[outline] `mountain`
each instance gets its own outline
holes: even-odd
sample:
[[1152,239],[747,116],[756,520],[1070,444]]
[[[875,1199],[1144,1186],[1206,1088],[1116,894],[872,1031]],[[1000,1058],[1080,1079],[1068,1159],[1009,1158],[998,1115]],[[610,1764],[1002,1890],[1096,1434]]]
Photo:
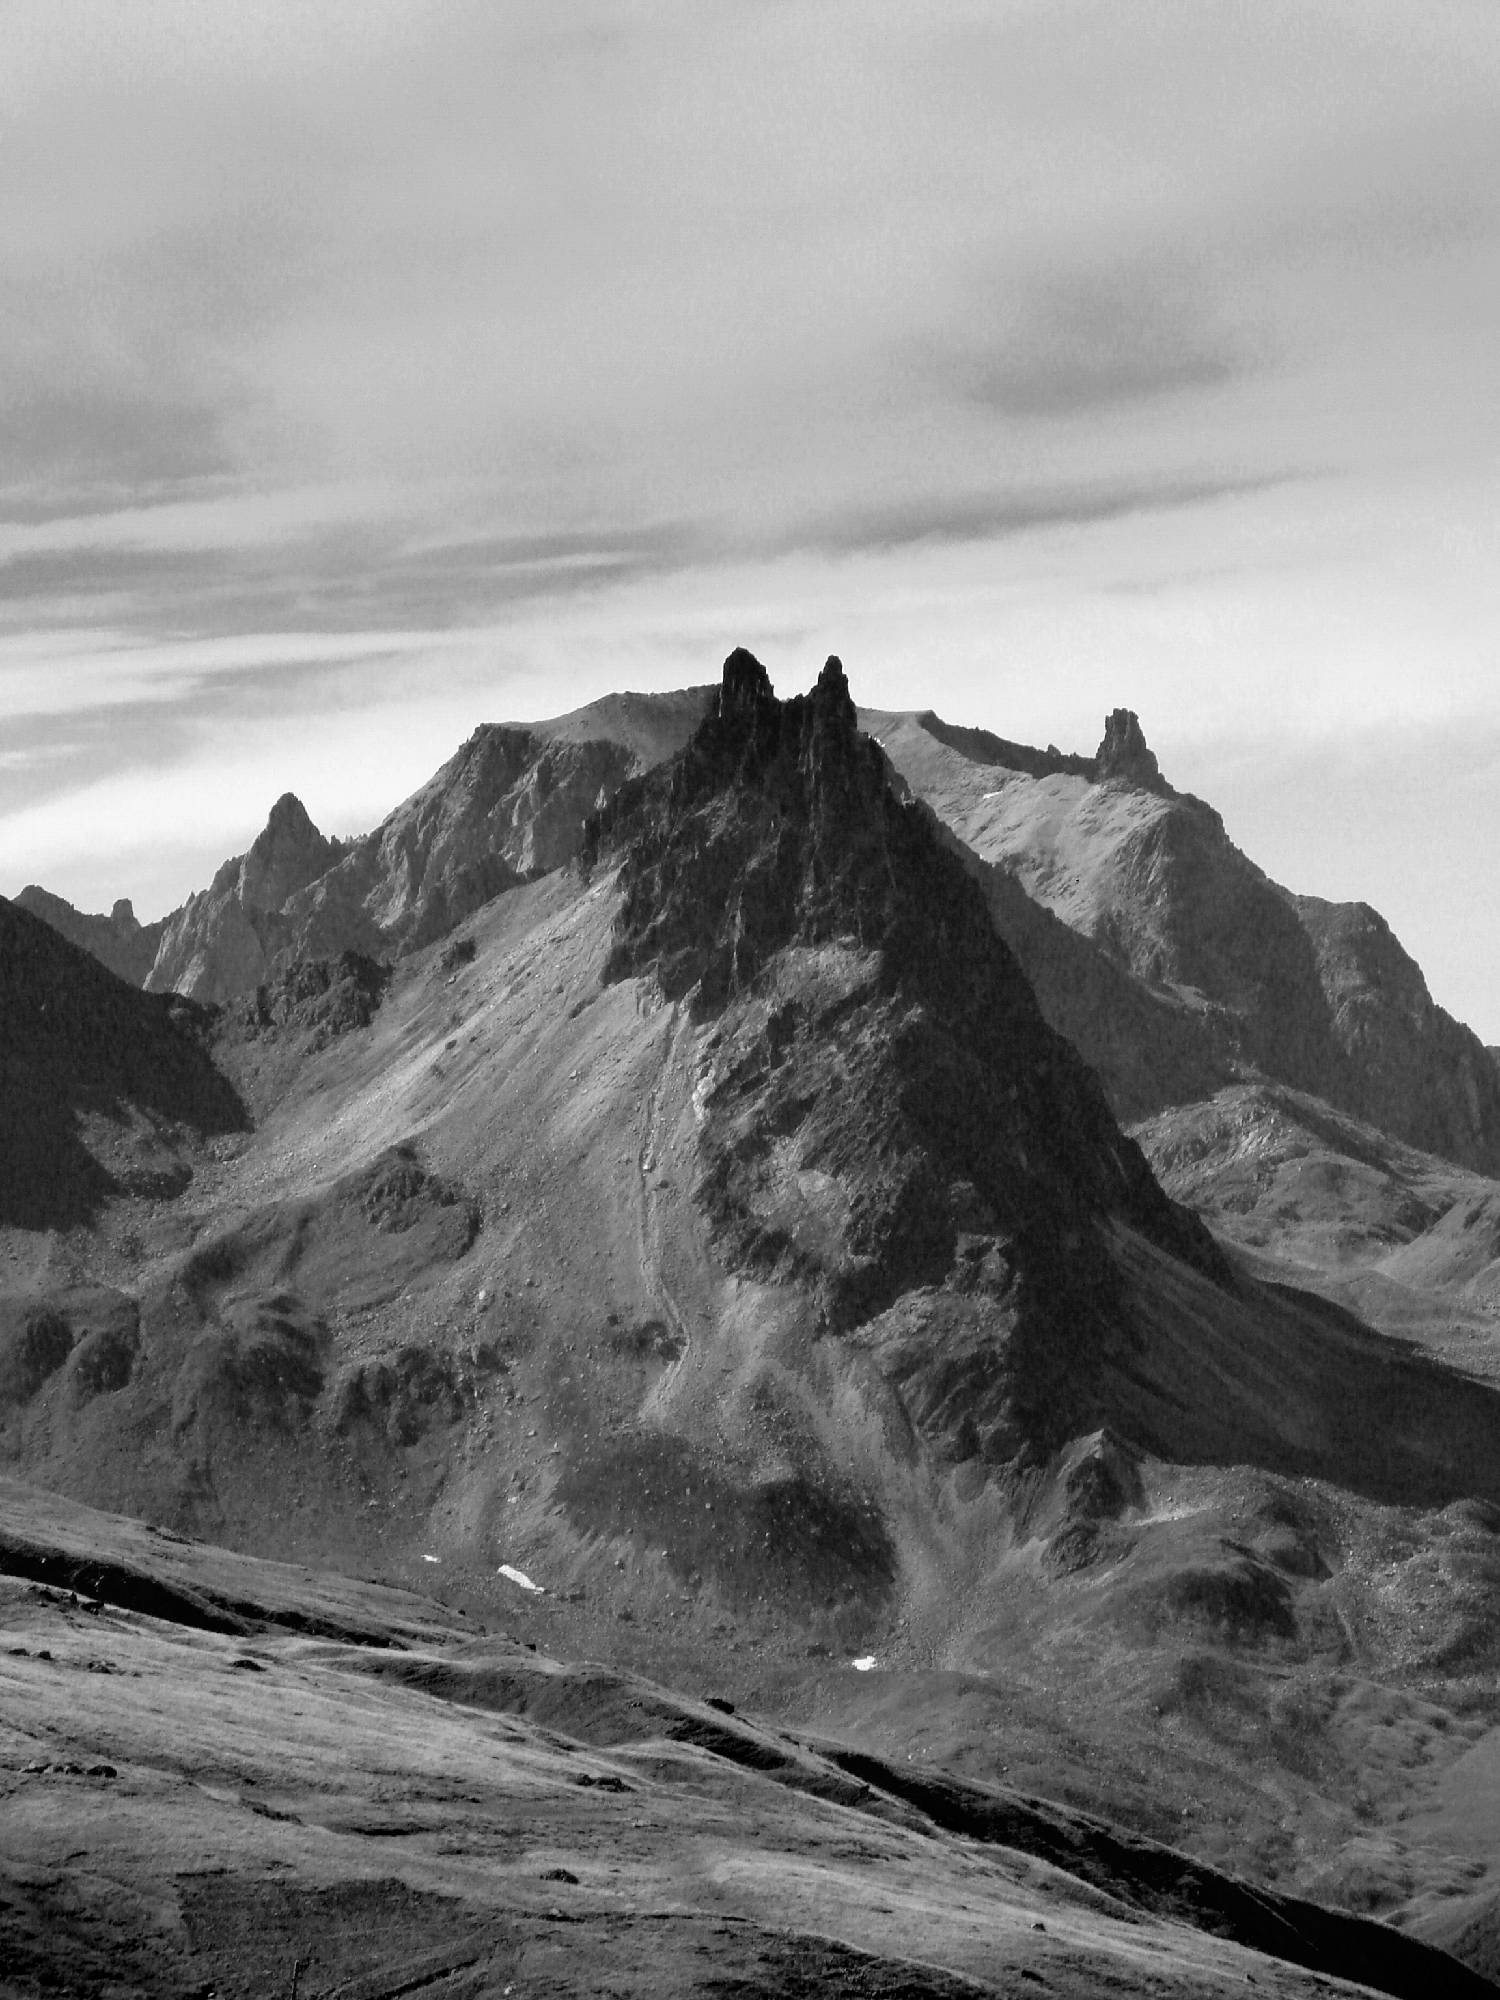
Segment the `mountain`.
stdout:
[[157,954],[144,982],[149,991],[179,993],[204,1001],[221,1001],[232,994],[251,991],[264,980],[277,956],[293,944],[294,933],[283,912],[290,897],[331,868],[342,853],[341,844],[320,834],[296,796],[287,793],[276,802],[264,828],[245,855],[232,858],[219,869],[208,889],[197,893],[165,920]]
[[903,778],[978,859],[1015,882],[1139,985],[1130,1012],[1144,1025],[1146,1060],[1121,1051],[1114,994],[1092,955],[1027,948],[1036,924],[998,882],[991,896],[996,920],[1034,974],[1043,1004],[1105,1078],[1120,1109],[1136,1118],[1233,1081],[1265,1078],[1317,1096],[1413,1145],[1485,1172],[1500,1172],[1500,1080],[1483,1044],[1432,1001],[1420,971],[1372,909],[1293,895],[1274,883],[1233,845],[1213,808],[1167,785],[1133,715],[1123,709],[1112,716],[1094,759],[1027,751],[981,732],[955,730],[930,714],[870,714],[864,719]]
[[240,1131],[247,1121],[239,1097],[211,1060],[205,1012],[174,996],[147,996],[132,988],[38,917],[0,898],[0,1221],[0,1225],[45,1231],[86,1222],[110,1192],[129,1190],[153,1194],[179,1192],[191,1173],[185,1156],[203,1135]]
[[1469,1370],[1493,1373],[1494,1317],[1500,1306],[1500,1182],[1401,1143],[1316,1099],[1273,1085],[1229,1085],[1208,1101],[1170,1109],[1136,1126],[1136,1135],[1165,1188],[1208,1221],[1221,1241],[1235,1245],[1260,1270],[1333,1299],[1389,1332],[1413,1341]]
[[[1034,749],[933,715],[870,712],[862,718],[905,785],[933,808],[986,895],[993,921],[1037,993],[1045,1016],[1099,1074],[1116,1114],[1134,1120],[1257,1077],[1308,1092],[1412,1145],[1486,1172],[1500,1171],[1500,1070],[1474,1035],[1433,1003],[1419,968],[1368,905],[1331,903],[1281,890],[1233,846],[1214,810],[1168,785],[1132,711],[1114,710],[1093,756]],[[23,892],[25,905],[137,983],[215,1001],[248,994],[301,960],[332,960],[348,952],[384,961],[449,933],[493,895],[573,859],[587,822],[624,782],[675,755],[704,712],[708,689],[665,695],[618,694],[546,723],[486,726],[375,831],[347,844],[326,840],[288,794],[248,854],[225,864],[210,887],[157,926],[138,927],[125,903],[109,918],[85,917],[38,888]]]
[[83,914],[67,901],[35,885],[29,885],[14,900],[15,906],[46,922],[71,943],[88,952],[119,977],[136,986],[143,985],[155,959],[165,920],[142,926],[137,920],[130,899],[118,899],[108,916]]
[[[1235,1008],[1142,976],[1125,952],[1031,900],[1015,870],[973,852],[864,734],[837,661],[805,696],[777,702],[757,661],[737,653],[665,761],[649,710],[634,713],[636,769],[579,807],[572,861],[473,906],[452,931],[393,956],[296,961],[214,1016],[188,1009],[255,1124],[193,1151],[176,1193],[121,1184],[70,1231],[0,1228],[0,1462],[46,1491],[244,1552],[422,1592],[475,1629],[471,1676],[407,1631],[414,1694],[585,1732],[578,1678],[642,1675],[599,1696],[647,1730],[655,1784],[702,1779],[701,1736],[663,1745],[660,1682],[751,1712],[762,1776],[812,1754],[946,1829],[1016,1823],[997,1794],[1046,1795],[1055,1855],[1151,1841],[1270,1889],[1450,1937],[1484,1963],[1499,1889],[1485,1807],[1499,1763],[1500,1409],[1489,1312],[1495,1184],[1253,1069]],[[1170,813],[1176,800],[1125,717],[1107,728],[1108,762],[1025,751],[1027,782],[1084,787],[1100,815]],[[1163,1049],[1187,1092],[1125,1134],[1102,1086],[1048,1015],[1069,987],[1143,1095]],[[330,1830],[322,1778],[248,1765],[273,1810]],[[665,1858],[679,1795],[619,1830]],[[332,1673],[320,1715],[350,1706],[346,1669],[303,1649],[300,1671]],[[364,1832],[360,1851],[399,1880],[404,1834]],[[460,757],[421,824],[440,827],[471,766]],[[392,1733],[427,1726],[406,1706],[380,1710]],[[1412,1315],[1396,1339],[1369,1322],[1399,1304]]]

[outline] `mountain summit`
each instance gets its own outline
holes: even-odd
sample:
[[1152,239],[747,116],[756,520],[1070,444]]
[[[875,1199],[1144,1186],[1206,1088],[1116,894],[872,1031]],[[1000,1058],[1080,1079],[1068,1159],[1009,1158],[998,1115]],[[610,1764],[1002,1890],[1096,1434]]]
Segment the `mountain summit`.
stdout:
[[340,843],[321,834],[299,799],[289,791],[276,800],[265,826],[239,865],[237,889],[241,903],[262,910],[279,910],[289,897],[325,872],[342,852]]
[[1119,778],[1145,789],[1168,791],[1155,754],[1150,750],[1136,714],[1129,709],[1117,708],[1107,717],[1104,736],[1096,754],[1094,774],[1097,783]]
[[917,1286],[986,1294],[1015,1337],[969,1355],[979,1373],[965,1398],[946,1354],[953,1423],[993,1461],[1014,1456],[1078,1417],[1092,1369],[1117,1335],[1124,1311],[1105,1239],[1117,1221],[1207,1274],[1223,1271],[1207,1233],[1163,1197],[1137,1147],[1119,1131],[1093,1073],[1045,1022],[1015,958],[996,933],[981,892],[920,804],[900,797],[882,750],[861,732],[840,661],[830,657],[810,694],[779,702],[759,661],[737,650],[701,726],[674,763],[623,789],[592,832],[591,863],[618,858],[621,899],[606,980],[652,972],[667,998],[686,999],[707,1023],[701,1197],[727,1261],[757,1275],[812,1283],[830,1329],[867,1323]]
[[276,800],[265,826],[244,855],[225,861],[206,890],[196,893],[165,921],[155,961],[144,984],[150,991],[176,991],[201,1000],[218,1001],[260,985],[292,935],[282,911],[289,899],[332,867],[344,850],[341,843],[320,833],[299,799],[289,791]]

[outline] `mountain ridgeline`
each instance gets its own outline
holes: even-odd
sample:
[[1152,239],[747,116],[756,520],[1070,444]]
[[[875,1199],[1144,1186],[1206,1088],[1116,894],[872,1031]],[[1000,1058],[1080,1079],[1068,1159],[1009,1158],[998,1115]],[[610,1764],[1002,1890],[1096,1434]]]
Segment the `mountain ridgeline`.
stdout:
[[301,960],[336,960],[348,952],[388,962],[441,937],[497,895],[567,862],[578,849],[586,819],[625,778],[675,752],[697,723],[709,690],[693,688],[662,696],[612,695],[575,714],[527,725],[483,724],[440,770],[371,832],[346,841],[322,834],[296,795],[284,793],[247,851],[224,862],[207,887],[153,925],[140,925],[128,900],[117,903],[109,916],[89,915],[35,884],[24,889],[15,901],[131,983],[216,1004],[253,995],[263,984],[278,985]]

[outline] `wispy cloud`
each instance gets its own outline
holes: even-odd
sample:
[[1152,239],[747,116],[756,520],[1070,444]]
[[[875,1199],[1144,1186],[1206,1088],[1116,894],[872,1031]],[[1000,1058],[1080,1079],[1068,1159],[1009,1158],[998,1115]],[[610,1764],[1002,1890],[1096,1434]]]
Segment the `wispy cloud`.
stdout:
[[729,643],[841,649],[884,701],[914,678],[925,702],[1020,735],[1037,689],[1058,709],[1042,734],[1095,736],[1100,692],[1231,735],[1252,696],[1311,730],[1354,700],[1398,713],[1407,683],[1465,713],[1482,711],[1495,452],[1500,449],[1500,17],[1488,0],[1418,10],[1407,0],[1204,0],[1185,10],[1134,0],[961,0],[937,13],[910,0],[837,0],[809,9],[738,0],[580,0],[319,0],[319,4],[10,0],[0,78],[0,857],[120,853],[120,824],[185,825],[218,768],[250,831],[294,749],[308,784],[358,734],[366,792],[325,788],[336,810],[372,817],[444,730],[514,706],[562,710],[616,680],[701,679]]
[[1139,264],[1133,267],[1046,274],[1029,286],[1009,287],[999,281],[977,294],[972,314],[939,358],[940,368],[964,397],[1003,414],[1027,417],[1097,413],[1114,405],[1167,398],[1222,386],[1268,362],[1247,325],[1237,327],[1217,305],[1198,274]]

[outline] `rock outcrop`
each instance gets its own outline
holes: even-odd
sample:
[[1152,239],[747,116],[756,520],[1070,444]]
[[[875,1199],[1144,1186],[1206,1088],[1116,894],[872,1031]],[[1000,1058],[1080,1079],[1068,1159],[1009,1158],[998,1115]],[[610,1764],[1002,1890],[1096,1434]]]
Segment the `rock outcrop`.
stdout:
[[327,871],[343,853],[342,844],[321,834],[296,796],[286,793],[275,803],[266,825],[245,855],[232,858],[219,869],[208,889],[196,894],[166,921],[156,959],[144,983],[151,992],[177,992],[202,1001],[219,1002],[254,988],[266,978],[276,957],[293,943],[293,931],[283,912],[289,897]]
[[1112,711],[1106,720],[1105,733],[1095,757],[1093,775],[1100,784],[1115,778],[1147,789],[1166,790],[1157,759],[1148,745],[1136,714],[1131,710],[1119,708]]
[[1500,1073],[1480,1039],[1433,1001],[1420,968],[1395,938],[1383,916],[1365,903],[1339,904],[1299,895],[1293,905],[1313,948],[1321,986],[1331,1013],[1332,1032],[1344,1058],[1345,1092],[1333,1102],[1413,1145],[1492,1173],[1500,1171]]

